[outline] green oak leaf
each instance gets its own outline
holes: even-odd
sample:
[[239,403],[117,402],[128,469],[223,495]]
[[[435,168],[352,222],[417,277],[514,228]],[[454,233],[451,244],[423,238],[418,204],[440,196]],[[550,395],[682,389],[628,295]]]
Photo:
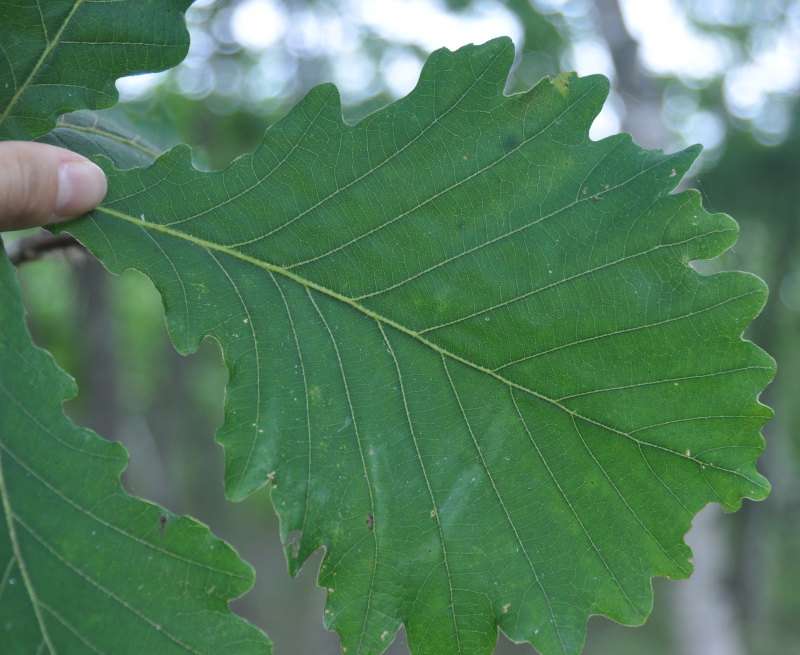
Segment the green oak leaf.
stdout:
[[220,172],[201,172],[192,167],[189,147],[177,146],[147,168],[118,171],[105,160],[110,193],[101,208],[67,227],[113,271],[134,267],[148,274],[164,297],[168,325],[178,350],[189,353],[206,334],[220,341],[230,373],[224,425],[217,434],[227,454],[227,494],[239,500],[269,482],[291,572],[317,548],[326,548],[318,582],[329,591],[324,617],[350,655],[382,652],[403,622],[413,654],[489,653],[500,627],[511,639],[530,642],[545,655],[580,652],[588,616],[600,613],[628,625],[643,622],[652,605],[651,576],[686,577],[692,568],[683,538],[695,513],[710,501],[735,510],[743,497],[765,498],[769,487],[753,465],[764,444],[758,430],[771,414],[756,398],[775,372],[772,359],[740,335],[765,302],[766,286],[756,277],[734,271],[703,277],[688,262],[716,256],[736,241],[737,227],[730,217],[705,213],[695,190],[670,194],[697,155],[698,147],[674,154],[641,150],[624,134],[593,142],[587,132],[609,91],[605,77],[564,75],[516,96],[502,93],[514,52],[509,39],[432,54],[412,94],[352,126],[343,121],[336,88],[319,86],[266,133],[263,145]]
[[0,248],[0,498],[0,651],[7,655],[109,653],[139,655],[143,653],[265,654],[272,650],[264,634],[231,613],[226,602],[244,593],[253,584],[253,571],[228,545],[211,535],[207,527],[187,517],[178,517],[151,503],[131,497],[120,486],[119,477],[127,462],[125,449],[71,423],[63,414],[62,402],[75,393],[74,381],[56,366],[50,355],[32,344],[24,323],[23,308],[11,265]]
[[59,115],[73,110],[106,108],[115,104],[118,98],[114,80],[123,76],[166,69],[179,63],[187,53],[189,40],[182,14],[192,0],[121,0],[102,2],[86,0],[0,0],[0,139],[30,139],[45,134],[53,128]]

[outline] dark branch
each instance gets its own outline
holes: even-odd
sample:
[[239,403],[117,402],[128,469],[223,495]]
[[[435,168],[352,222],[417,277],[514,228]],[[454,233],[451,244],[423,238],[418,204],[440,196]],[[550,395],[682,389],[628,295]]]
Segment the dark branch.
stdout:
[[85,248],[72,236],[64,233],[56,235],[45,232],[40,232],[8,244],[7,250],[9,259],[13,265],[18,266],[26,262],[39,259],[53,252],[71,250],[76,250],[82,253],[86,252]]

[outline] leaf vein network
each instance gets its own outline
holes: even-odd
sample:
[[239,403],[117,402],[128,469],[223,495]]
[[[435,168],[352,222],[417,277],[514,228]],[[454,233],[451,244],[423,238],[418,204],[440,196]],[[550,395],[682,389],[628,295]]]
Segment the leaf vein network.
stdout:
[[37,8],[39,11],[42,22],[42,29],[47,45],[23,82],[18,87],[12,98],[0,116],[0,125],[2,125],[12,112],[12,110],[26,90],[33,85],[33,81],[41,68],[54,49],[59,43],[59,39],[71,21],[78,9],[83,5],[85,0],[75,0],[74,5],[69,12],[51,40],[47,32],[47,26],[42,13],[41,1],[37,0]]
[[559,624],[556,620],[551,600],[542,582],[531,558],[498,488],[493,476],[474,433],[449,369],[444,354],[440,353],[443,369],[446,374],[454,398],[457,404],[464,423],[487,478],[493,490],[498,502],[531,571],[542,596],[548,608],[550,619],[561,647],[563,653],[568,652],[559,628]]
[[[415,212],[426,205],[441,197],[498,165],[506,159],[515,154],[523,147],[541,135],[546,133],[563,116],[568,113],[593,90],[588,88],[583,94],[576,99],[574,104],[567,107],[549,123],[535,134],[522,140],[518,145],[485,166],[432,195],[411,208],[400,214],[336,247],[306,260],[286,265],[287,269],[298,268],[318,261],[328,257],[364,239]],[[360,178],[346,186],[354,185]],[[368,295],[376,295],[383,292],[376,292]],[[307,213],[317,206],[303,212]],[[563,209],[567,209],[573,205],[569,205]],[[415,139],[421,137],[421,132]]]
[[373,528],[370,532],[374,547],[366,609],[364,613],[364,618],[360,632],[359,643],[357,651],[360,652],[367,629],[367,624],[370,617],[375,587],[374,583],[377,571],[379,550],[377,535],[380,528],[380,519],[375,516],[376,507],[372,482],[370,478],[365,458],[363,445],[345,371],[338,344],[328,322],[313,296],[310,289],[306,287],[306,292],[309,299],[320,319],[328,335],[336,356],[347,403],[357,444],[369,498],[370,511],[374,521]]
[[[188,652],[198,655],[204,655],[156,622],[123,598],[118,595],[61,555],[40,535],[30,526],[17,516],[17,522],[46,550],[62,564],[78,576],[126,609],[157,632],[164,635],[171,641]],[[53,648],[52,653],[57,652]]]
[[[418,279],[461,258],[483,249],[559,215],[579,205],[593,200],[595,196],[585,196],[536,219],[474,246],[466,250],[451,256],[424,269],[406,278],[381,289],[354,297],[354,301],[362,301],[386,293]],[[601,197],[623,187],[640,176],[654,169],[664,165],[664,162],[658,162],[624,181],[603,190],[595,197]],[[287,271],[313,260],[297,264],[293,264],[285,267]]]
[[453,623],[454,637],[458,653],[461,652],[460,636],[457,618],[455,612],[455,606],[453,586],[444,533],[439,510],[419,446],[411,415],[405,388],[404,380],[397,357],[381,323],[376,320],[376,324],[394,364],[399,386],[400,393],[403,404],[406,421],[419,466],[432,504],[431,517],[435,518],[448,587],[449,605]]
[[351,298],[301,276],[283,267],[263,261],[226,246],[214,243],[169,227],[150,222],[145,223],[127,214],[101,205],[96,211],[136,224],[142,229],[154,230],[205,248],[213,249],[246,262],[265,271],[271,271],[298,283],[309,292],[313,290],[344,303],[361,313],[412,337],[441,355],[464,364],[493,378],[506,385],[517,389],[555,406],[570,415],[633,441],[674,455],[683,459],[689,459],[700,465],[726,472],[760,486],[756,481],[740,472],[710,463],[701,461],[690,455],[656,444],[637,439],[629,433],[583,415],[567,407],[556,400],[523,385],[506,378],[486,367],[447,350],[411,329],[360,304],[357,299]]

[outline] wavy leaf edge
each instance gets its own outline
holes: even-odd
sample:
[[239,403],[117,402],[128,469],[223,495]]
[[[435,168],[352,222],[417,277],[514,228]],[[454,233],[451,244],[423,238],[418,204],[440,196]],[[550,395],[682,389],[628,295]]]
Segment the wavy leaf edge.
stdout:
[[[188,241],[197,246],[231,256],[273,274],[279,275],[349,306],[382,325],[402,332],[442,355],[482,373],[495,377],[510,387],[517,387],[522,391],[539,395],[534,390],[523,388],[499,376],[492,370],[448,351],[417,332],[341,293],[294,273],[286,267],[266,262],[212,242],[151,222],[145,222],[143,217],[125,214],[101,205],[90,220],[103,220],[102,214]],[[302,112],[310,101],[323,95],[325,116],[338,115],[342,127],[354,130],[390,110],[392,106],[382,109],[354,124],[347,123],[342,116],[341,103],[335,85],[325,84],[316,87],[290,111],[286,117],[268,129],[261,143],[254,152],[242,155],[220,171],[208,172],[200,171],[191,164],[191,148],[184,145],[175,146],[161,155],[151,167],[181,168],[192,174],[225,176],[258,155],[261,150],[269,147],[271,131],[297,112]],[[767,287],[757,276],[748,273],[724,271],[702,278],[722,280],[735,276],[742,280],[748,280],[754,294],[761,299],[748,316],[740,316],[731,327],[740,339],[759,352],[765,370],[772,368],[772,372],[762,377],[762,390],[774,375],[774,360],[742,336],[746,325],[757,316],[766,301]],[[192,334],[183,326],[180,318],[175,319],[173,308],[168,304],[166,292],[155,283],[163,298],[172,340],[179,352],[187,354],[195,351],[204,337],[216,340],[225,358],[226,345],[214,333]],[[693,146],[673,155],[665,155],[660,164],[672,169],[673,186],[666,195],[685,197],[702,212],[700,194],[693,190],[672,193],[699,152],[699,146]],[[294,576],[311,551],[304,544],[299,559],[292,531],[286,528],[280,508],[272,501],[281,520],[281,535],[284,542],[291,571]],[[263,486],[272,482],[268,475],[255,482],[250,480],[242,484],[233,484],[231,479],[226,473],[227,493],[231,500],[241,500]],[[504,97],[510,98],[532,94],[545,83],[562,94],[568,87],[573,74],[563,74],[551,80],[546,78],[529,91]],[[769,494],[769,483],[752,468],[748,471],[757,490],[748,496],[759,501]],[[727,220],[732,226],[732,238],[701,259],[717,257],[735,242],[737,229],[733,220],[723,214],[713,214],[717,221]],[[509,39],[501,38],[479,47],[490,47],[505,55],[506,74],[512,62],[507,53],[514,50]],[[432,54],[425,66],[418,85],[407,97],[412,96],[420,87],[428,69],[434,67],[437,58],[453,55],[446,48]],[[93,248],[103,263],[111,270],[118,273],[135,266],[120,267],[107,252]],[[494,611],[494,622],[515,641],[514,629],[510,631],[503,625],[505,617],[502,611]],[[635,620],[605,615],[628,626],[644,623],[650,609]],[[111,178],[119,171],[108,158],[99,157],[95,159],[104,167]],[[608,93],[609,82],[601,76],[589,76],[596,81],[604,99]],[[618,134],[594,143],[611,140],[633,142],[629,134]],[[771,418],[771,410],[760,404],[762,424]],[[740,507],[742,497],[736,502],[722,503],[728,512]],[[656,573],[649,576],[649,606],[652,607],[652,577],[658,577]],[[324,621],[329,628],[334,622],[334,618],[326,612]],[[224,426],[218,431],[217,440],[227,449],[222,433]],[[326,543],[319,543],[313,549],[323,548],[328,551]],[[518,641],[531,641],[529,634]],[[593,115],[600,112],[602,99]],[[544,401],[553,402],[551,398],[540,396]],[[230,392],[229,388],[226,392],[226,407]],[[320,571],[320,586],[327,587],[323,582]],[[290,557],[289,550],[295,550],[294,558]],[[466,46],[458,52],[477,46]],[[226,360],[230,375],[231,363]],[[689,269],[689,259],[684,262]],[[69,231],[68,224],[62,229]]]

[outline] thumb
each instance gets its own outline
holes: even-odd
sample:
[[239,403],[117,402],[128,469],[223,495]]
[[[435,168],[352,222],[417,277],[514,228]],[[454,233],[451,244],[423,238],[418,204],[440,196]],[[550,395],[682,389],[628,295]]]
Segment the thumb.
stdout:
[[23,229],[51,223],[81,215],[95,207],[104,198],[107,188],[107,181],[102,170],[87,159],[73,152],[50,145],[23,141],[0,142],[0,230]]

